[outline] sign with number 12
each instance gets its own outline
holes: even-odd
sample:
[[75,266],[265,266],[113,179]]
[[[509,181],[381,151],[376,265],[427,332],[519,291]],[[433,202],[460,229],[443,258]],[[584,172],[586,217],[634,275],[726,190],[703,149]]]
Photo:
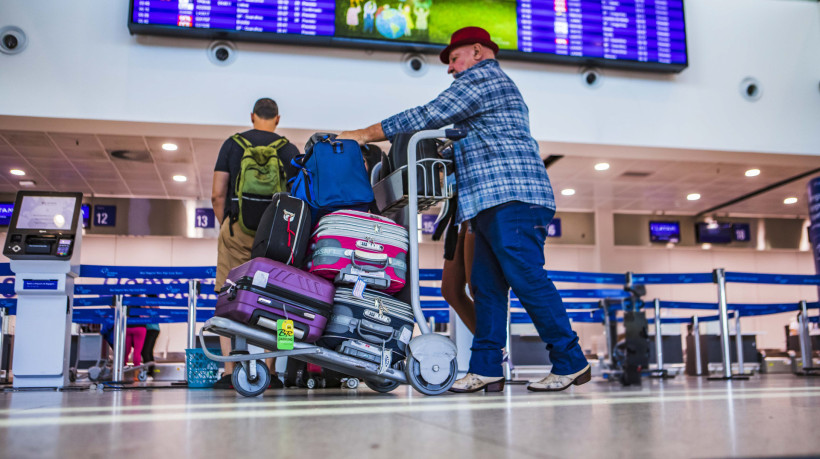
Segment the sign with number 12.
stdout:
[[93,225],[101,227],[107,226],[112,227],[116,226],[116,206],[94,205],[94,216]]

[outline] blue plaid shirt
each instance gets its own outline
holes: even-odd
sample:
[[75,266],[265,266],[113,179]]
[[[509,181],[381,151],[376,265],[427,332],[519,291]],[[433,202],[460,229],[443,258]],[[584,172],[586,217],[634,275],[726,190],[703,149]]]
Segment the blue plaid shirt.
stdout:
[[528,108],[514,82],[501,70],[497,61],[492,59],[482,61],[457,75],[455,81],[434,100],[425,105],[413,108],[383,120],[381,125],[387,138],[392,139],[397,133],[440,128],[452,124],[455,128],[468,130],[468,136],[455,144],[454,153],[458,191],[458,223],[471,219],[484,210],[511,201],[519,201],[542,206],[555,210],[554,195],[537,143],[530,134]]

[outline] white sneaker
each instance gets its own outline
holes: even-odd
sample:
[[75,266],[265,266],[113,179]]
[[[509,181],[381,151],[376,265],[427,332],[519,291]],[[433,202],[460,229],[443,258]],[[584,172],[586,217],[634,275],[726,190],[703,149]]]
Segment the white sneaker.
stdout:
[[463,378],[457,380],[449,390],[453,392],[462,393],[468,393],[483,390],[487,392],[499,392],[503,391],[505,382],[503,377],[487,377],[471,373],[467,373]]
[[562,391],[566,389],[571,385],[581,385],[591,381],[591,368],[589,363],[585,368],[571,375],[561,375],[551,374],[539,381],[530,383],[526,388],[531,391]]

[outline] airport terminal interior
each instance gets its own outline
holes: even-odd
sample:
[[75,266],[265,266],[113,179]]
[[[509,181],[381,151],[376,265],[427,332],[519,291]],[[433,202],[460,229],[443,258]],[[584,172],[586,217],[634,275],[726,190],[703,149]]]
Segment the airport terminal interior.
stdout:
[[[0,458],[89,457],[561,457],[820,457],[820,3],[815,0],[528,0],[472,2],[464,0],[122,0],[102,2],[0,1],[0,402]],[[494,255],[533,233],[544,240],[544,284],[520,283],[518,267],[534,265],[531,255],[507,263]],[[570,325],[589,367],[572,374],[555,342],[561,323]],[[556,212],[548,223],[532,223],[541,201],[526,201],[532,212],[503,213],[551,187]],[[491,315],[486,291],[466,281],[490,276],[512,290]],[[490,96],[484,79],[499,75],[518,88]],[[507,338],[485,364],[491,328]],[[413,110],[426,126],[406,133]],[[490,214],[504,231],[492,232],[481,225]],[[477,368],[498,368],[504,376],[477,373]],[[519,179],[527,191],[511,197]]]

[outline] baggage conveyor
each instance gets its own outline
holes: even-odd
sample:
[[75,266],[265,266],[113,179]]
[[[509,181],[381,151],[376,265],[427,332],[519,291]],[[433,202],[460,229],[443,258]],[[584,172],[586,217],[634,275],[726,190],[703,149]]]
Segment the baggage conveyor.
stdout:
[[[291,357],[362,379],[369,388],[382,393],[390,392],[402,384],[410,384],[413,388],[426,395],[436,395],[446,392],[457,379],[456,345],[447,337],[433,333],[426,321],[420,305],[419,281],[418,226],[419,197],[415,187],[409,185],[407,195],[407,208],[409,217],[409,256],[408,285],[411,304],[416,323],[422,334],[411,339],[408,346],[406,359],[386,365],[364,360],[315,345],[296,341],[292,350],[278,350],[270,352],[249,354],[248,344],[268,349],[277,349],[277,335],[273,332],[239,323],[223,317],[213,317],[206,322],[198,334],[205,356],[215,361],[237,363],[232,375],[232,383],[239,394],[250,397],[262,394],[268,387],[271,375],[263,359],[278,357]],[[417,145],[420,140],[445,138],[454,141],[467,137],[466,131],[452,129],[419,131],[411,137],[408,145],[407,164],[416,164]],[[219,356],[208,351],[204,339],[205,331],[234,339],[234,346],[230,356]],[[406,167],[407,183],[412,184],[418,183],[418,172],[416,167]],[[422,196],[427,203],[431,198],[445,199],[451,197],[451,192],[435,196]]]

